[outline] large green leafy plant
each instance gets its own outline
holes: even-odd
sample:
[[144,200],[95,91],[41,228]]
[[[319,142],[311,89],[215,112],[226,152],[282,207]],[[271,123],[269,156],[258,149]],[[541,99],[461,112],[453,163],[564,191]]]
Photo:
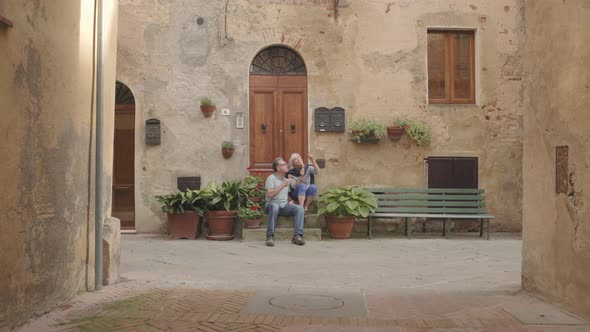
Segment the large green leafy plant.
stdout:
[[188,191],[174,193],[172,194],[155,196],[155,198],[161,205],[162,211],[166,213],[182,213],[188,211],[195,211],[199,215],[203,215],[207,207],[206,201],[200,190],[186,190]]
[[353,186],[351,187],[339,187],[330,189],[323,193],[318,201],[319,207],[318,214],[326,214],[334,216],[353,216],[366,218],[370,213],[374,212],[377,207],[378,202],[374,194],[370,192],[364,187]]
[[241,181],[233,180],[226,181],[219,185],[214,181],[210,182],[208,186],[200,191],[207,203],[208,210],[215,211],[221,211],[225,210],[227,211],[238,210],[240,203]]

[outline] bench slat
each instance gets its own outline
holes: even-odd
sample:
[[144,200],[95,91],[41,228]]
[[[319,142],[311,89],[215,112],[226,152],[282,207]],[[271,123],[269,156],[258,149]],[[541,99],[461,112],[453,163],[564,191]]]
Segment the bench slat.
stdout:
[[408,188],[404,189],[396,188],[368,188],[369,191],[375,193],[405,193],[403,192],[410,193],[442,193],[465,194],[480,194],[486,191],[483,189],[466,189],[444,188]]
[[471,200],[476,201],[481,201],[485,200],[485,195],[426,195],[415,195],[393,194],[375,194],[378,200],[396,199],[401,200],[425,200],[434,201],[438,200],[450,201],[456,200],[463,201]]
[[390,208],[378,207],[375,212],[394,212],[403,213],[401,212],[410,213],[433,213],[443,214],[447,213],[466,214],[476,214],[480,213],[483,214],[487,213],[486,209],[482,208],[438,208],[440,207],[432,208],[426,207],[422,208],[412,207],[398,207]]
[[400,200],[395,201],[380,201],[379,204],[380,207],[408,206],[422,206],[445,207],[485,207],[487,203],[480,201],[461,201],[457,202],[441,201],[422,201]]
[[369,216],[377,218],[381,217],[386,218],[384,217],[399,218],[429,218],[452,219],[492,219],[496,217],[488,214],[474,214],[472,215],[468,214],[462,215],[464,214],[423,214],[415,213],[417,214],[405,213],[374,213]]

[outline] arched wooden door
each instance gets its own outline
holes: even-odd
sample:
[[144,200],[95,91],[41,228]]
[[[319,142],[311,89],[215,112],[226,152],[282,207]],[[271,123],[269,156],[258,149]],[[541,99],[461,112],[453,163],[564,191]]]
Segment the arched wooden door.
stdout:
[[249,93],[250,97],[249,123],[250,137],[250,171],[255,172],[263,176],[272,173],[272,161],[277,157],[289,158],[292,153],[297,152],[306,158],[308,145],[307,106],[307,83],[306,68],[304,63],[297,53],[287,47],[275,46],[263,50],[256,55],[250,67]]
[[134,158],[135,150],[134,146],[135,128],[135,104],[133,95],[128,87],[121,83],[116,81],[115,122],[113,169],[112,198],[112,215],[120,220],[122,229],[135,230],[135,211],[134,188]]

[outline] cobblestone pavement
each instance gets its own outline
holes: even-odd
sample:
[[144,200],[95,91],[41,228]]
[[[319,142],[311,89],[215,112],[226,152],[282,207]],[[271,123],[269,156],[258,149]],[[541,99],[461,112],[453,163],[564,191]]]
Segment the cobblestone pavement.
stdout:
[[[274,249],[255,243],[196,241],[170,241],[161,237],[125,236],[122,257],[123,282],[104,288],[101,292],[84,293],[18,330],[23,331],[529,331],[590,331],[590,325],[559,307],[542,301],[518,289],[520,267],[520,242],[518,238],[507,238],[488,241],[465,239],[442,240],[438,239],[399,239],[323,241],[302,248],[279,242]],[[339,316],[338,312],[353,304],[350,315]],[[189,264],[177,265],[187,259]],[[347,263],[339,262],[347,257]],[[235,266],[224,266],[233,262]],[[310,282],[315,277],[320,280]]]

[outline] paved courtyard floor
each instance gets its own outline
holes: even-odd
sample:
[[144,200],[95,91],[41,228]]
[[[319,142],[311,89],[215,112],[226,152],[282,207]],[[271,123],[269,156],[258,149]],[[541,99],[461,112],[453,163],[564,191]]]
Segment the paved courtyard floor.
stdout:
[[456,236],[449,240],[436,237],[408,239],[390,238],[311,241],[302,247],[279,241],[274,248],[256,242],[189,240],[170,240],[162,236],[148,235],[124,235],[122,241],[121,282],[97,292],[83,294],[23,327],[19,331],[331,331],[590,331],[588,323],[556,305],[544,302],[520,290],[521,242],[517,235],[492,234],[492,240],[487,241],[471,236]]

